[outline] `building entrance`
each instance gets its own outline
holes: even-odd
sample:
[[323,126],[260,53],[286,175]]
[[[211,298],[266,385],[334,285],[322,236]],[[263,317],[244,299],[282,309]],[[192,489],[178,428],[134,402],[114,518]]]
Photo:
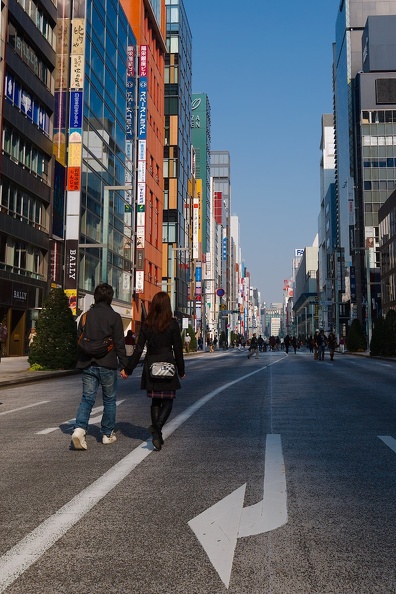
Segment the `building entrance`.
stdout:
[[8,356],[21,356],[25,355],[26,349],[25,345],[26,341],[25,335],[26,333],[26,310],[21,310],[11,309],[10,316],[10,324],[8,330]]

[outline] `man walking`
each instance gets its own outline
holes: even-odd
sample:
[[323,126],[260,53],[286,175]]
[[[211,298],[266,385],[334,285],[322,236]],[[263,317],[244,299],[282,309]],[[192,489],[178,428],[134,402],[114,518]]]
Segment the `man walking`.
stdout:
[[128,358],[126,353],[122,321],[120,315],[114,311],[111,305],[114,293],[113,289],[108,283],[101,283],[94,289],[94,303],[86,314],[85,322],[80,318],[78,329],[78,339],[84,332],[84,337],[93,343],[103,343],[107,339],[111,339],[108,349],[103,356],[89,354],[79,347],[77,368],[82,369],[83,395],[77,412],[75,428],[71,438],[75,450],[87,450],[86,436],[89,420],[99,387],[101,385],[103,400],[103,413],[101,424],[102,443],[106,445],[116,442],[116,436],[114,432],[116,412],[116,395],[118,359],[123,370],[128,364]]
[[254,333],[251,339],[250,343],[249,354],[247,355],[248,359],[249,359],[252,354],[255,354],[255,359],[258,359],[258,340],[256,334],[257,333]]

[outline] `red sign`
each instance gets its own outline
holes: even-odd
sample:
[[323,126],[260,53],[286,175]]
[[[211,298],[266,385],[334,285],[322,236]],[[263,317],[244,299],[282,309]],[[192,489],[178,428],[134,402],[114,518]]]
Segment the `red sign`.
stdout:
[[68,170],[68,190],[71,191],[78,191],[81,189],[80,186],[80,176],[81,168],[79,167],[69,167]]

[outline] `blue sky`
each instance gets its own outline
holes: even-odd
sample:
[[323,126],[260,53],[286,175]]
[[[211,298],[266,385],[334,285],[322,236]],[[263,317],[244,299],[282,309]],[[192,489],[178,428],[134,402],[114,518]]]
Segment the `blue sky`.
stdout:
[[242,254],[251,275],[253,285],[260,290],[262,300],[268,303],[282,301],[283,280],[291,277],[294,249],[312,245],[317,231],[320,197],[320,160],[321,118],[323,113],[332,113],[332,44],[335,38],[335,26],[340,0],[266,0],[255,2],[242,2],[234,0],[184,0],[193,38],[193,93],[207,92],[211,106],[211,150],[229,150],[231,159],[232,213],[239,216]]

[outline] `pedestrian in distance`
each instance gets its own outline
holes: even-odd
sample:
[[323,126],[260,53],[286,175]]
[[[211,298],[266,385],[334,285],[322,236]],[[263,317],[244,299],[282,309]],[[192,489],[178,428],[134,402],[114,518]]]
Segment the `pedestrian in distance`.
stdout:
[[207,345],[209,349],[209,352],[213,353],[214,352],[213,341],[210,335],[208,335],[207,340]]
[[[127,367],[121,371],[121,376],[125,378],[131,374],[138,364],[145,346],[148,348],[144,361],[140,388],[146,390],[148,396],[151,400],[151,424],[148,429],[152,435],[152,441],[154,449],[159,451],[164,443],[162,429],[172,411],[173,401],[176,396],[176,391],[182,387],[178,378],[185,379],[185,368],[183,354],[183,347],[178,321],[173,317],[169,295],[161,291],[154,295],[147,317],[139,333],[135,350]],[[165,362],[173,361],[177,371],[173,377],[169,378],[159,377],[153,378],[150,369],[150,358],[158,355],[162,356]]]
[[258,340],[256,334],[257,333],[254,333],[250,341],[250,343],[249,352],[247,356],[248,360],[254,353],[255,355],[255,359],[257,359],[259,358],[258,353]]
[[135,335],[134,335],[132,330],[130,329],[129,328],[125,337],[125,342],[126,354],[129,359],[132,356],[134,349],[136,341]]
[[188,333],[187,335],[186,333],[184,341],[185,343],[185,350],[187,354],[190,352],[190,347],[191,337]]
[[321,329],[316,338],[318,349],[318,356],[319,360],[324,361],[324,357],[326,345],[327,345],[327,338],[325,334],[323,329]]
[[337,340],[335,335],[333,331],[331,331],[328,336],[327,339],[327,344],[329,349],[330,359],[332,361],[334,360],[334,356],[335,350],[337,346]]
[[296,336],[293,336],[291,341],[294,351],[295,355],[297,351],[298,343]]
[[94,303],[86,313],[85,324],[83,322],[84,315],[80,318],[77,335],[80,340],[84,336],[92,345],[100,344],[103,351],[103,343],[108,344],[105,355],[91,355],[80,346],[78,352],[77,368],[82,370],[83,393],[76,417],[75,428],[71,438],[75,450],[87,450],[86,437],[90,415],[100,386],[103,398],[103,412],[101,423],[102,444],[107,445],[116,442],[115,427],[116,407],[117,371],[119,364],[123,370],[128,364],[121,316],[111,307],[114,292],[112,287],[106,283],[101,283],[94,289]]
[[308,340],[308,344],[309,352],[312,353],[314,348],[314,340],[312,335],[310,335]]
[[284,343],[285,349],[286,354],[288,354],[290,346],[291,340],[289,335],[287,334],[284,339]]
[[316,330],[313,339],[314,360],[319,360],[319,330]]
[[37,334],[36,329],[35,327],[32,327],[28,336],[28,344],[29,348],[30,348]]
[[8,334],[8,330],[6,325],[5,322],[1,322],[3,323],[0,323],[0,361],[1,363],[1,359],[6,342]]
[[343,335],[340,340],[340,352],[343,353],[345,352],[345,338]]

